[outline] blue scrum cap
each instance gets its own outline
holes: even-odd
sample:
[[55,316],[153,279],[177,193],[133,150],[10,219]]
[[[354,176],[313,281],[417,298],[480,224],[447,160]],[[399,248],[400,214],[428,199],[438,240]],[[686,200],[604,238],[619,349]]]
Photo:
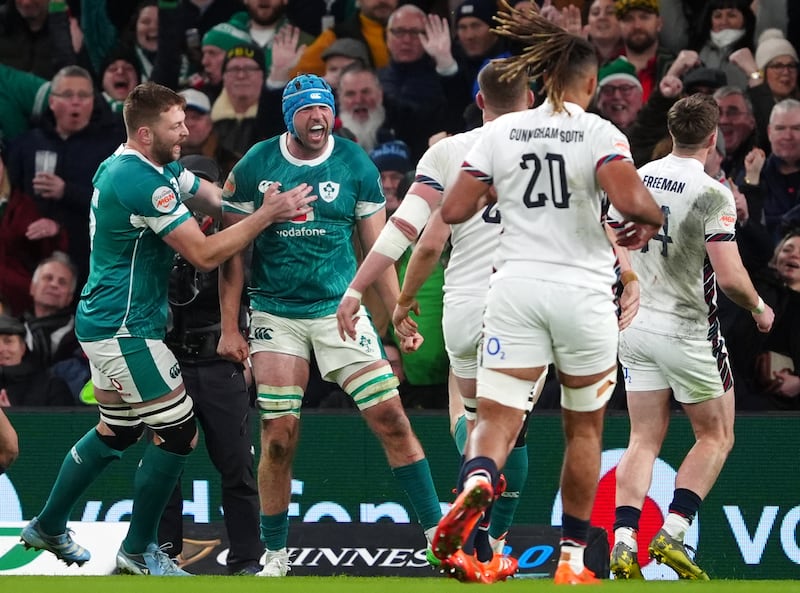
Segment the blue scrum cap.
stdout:
[[335,116],[335,105],[333,91],[327,82],[319,76],[310,74],[301,74],[292,79],[285,87],[282,98],[282,105],[285,124],[290,134],[295,135],[294,117],[297,111],[303,108],[315,105],[320,105],[329,107]]

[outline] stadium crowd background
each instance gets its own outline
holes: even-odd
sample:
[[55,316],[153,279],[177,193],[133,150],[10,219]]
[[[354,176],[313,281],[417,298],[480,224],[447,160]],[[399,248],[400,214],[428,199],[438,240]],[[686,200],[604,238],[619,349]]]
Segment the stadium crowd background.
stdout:
[[[473,102],[476,73],[487,60],[523,51],[492,34],[495,0],[242,0],[5,0],[0,7],[0,301],[0,406],[83,405],[91,401],[88,366],[73,332],[75,301],[88,272],[89,207],[95,168],[125,139],[120,105],[138,82],[150,79],[182,92],[186,100],[189,135],[182,152],[215,159],[224,176],[253,143],[284,131],[280,97],[284,84],[299,71],[322,74],[337,92],[336,133],[356,140],[378,165],[389,214],[400,204],[421,153],[435,139],[479,125],[480,115]],[[732,188],[737,200],[737,234],[742,258],[756,286],[778,315],[771,335],[758,335],[749,316],[721,299],[717,313],[735,370],[737,410],[783,410],[800,408],[800,380],[795,371],[774,375],[783,368],[800,369],[800,107],[797,85],[800,5],[784,0],[600,0],[576,2],[546,0],[540,10],[569,31],[589,37],[602,60],[595,110],[629,135],[637,167],[668,152],[665,113],[679,97],[695,92],[712,93],[720,107],[720,141],[705,170]],[[408,408],[447,408],[447,364],[440,325],[444,262],[419,294],[421,331],[426,338],[423,349],[407,356],[393,346],[389,318],[376,299],[365,298],[402,386],[403,401]],[[304,406],[341,407],[350,403],[334,386],[317,380],[307,389]],[[177,275],[173,289],[192,298],[198,275]],[[552,378],[537,408],[558,408],[558,388]],[[609,407],[625,408],[623,379]],[[397,265],[402,280],[408,254]]]

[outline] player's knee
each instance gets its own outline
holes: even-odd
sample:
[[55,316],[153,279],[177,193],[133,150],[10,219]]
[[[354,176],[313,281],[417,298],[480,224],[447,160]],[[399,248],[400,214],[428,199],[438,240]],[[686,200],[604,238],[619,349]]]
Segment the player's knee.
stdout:
[[608,401],[613,393],[617,380],[617,370],[615,367],[612,371],[592,384],[582,387],[575,388],[562,385],[562,407],[569,410],[579,412],[590,412],[598,410],[604,406]]
[[153,431],[158,435],[162,442],[158,444],[161,449],[179,455],[187,455],[191,453],[196,443],[197,429],[194,414],[175,425],[167,427],[153,427]]
[[370,410],[367,416],[370,427],[382,440],[387,439],[401,439],[409,436],[412,432],[409,420],[398,400],[396,405],[393,403],[385,403]]
[[132,425],[113,425],[106,422],[107,426],[114,434],[103,434],[98,431],[96,431],[99,438],[102,442],[112,449],[119,451],[123,451],[138,442],[144,431],[144,425],[142,422]]

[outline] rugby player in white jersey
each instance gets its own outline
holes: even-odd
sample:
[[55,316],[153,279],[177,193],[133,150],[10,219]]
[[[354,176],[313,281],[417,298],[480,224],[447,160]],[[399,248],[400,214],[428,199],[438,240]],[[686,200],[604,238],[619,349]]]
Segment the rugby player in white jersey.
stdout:
[[524,16],[503,2],[499,33],[516,41],[547,40],[528,47],[522,55],[500,61],[507,76],[529,71],[542,76],[548,100],[538,109],[500,116],[486,129],[470,151],[454,184],[447,188],[440,215],[450,224],[466,221],[481,208],[489,185],[495,188],[503,226],[487,299],[480,364],[477,376],[477,421],[469,440],[460,478],[460,493],[434,535],[434,553],[445,562],[470,539],[481,516],[492,502],[500,473],[530,405],[529,396],[550,362],[555,363],[562,388],[561,403],[566,445],[560,484],[563,508],[561,550],[555,577],[556,583],[585,584],[598,580],[582,561],[599,474],[604,408],[616,384],[618,328],[612,289],[615,282],[614,251],[603,226],[604,192],[628,222],[618,241],[621,246],[638,248],[658,230],[664,217],[636,173],[626,137],[610,123],[586,112],[597,86],[597,58],[592,45],[530,12]]
[[[702,502],[714,484],[733,445],[734,403],[733,380],[728,355],[717,317],[717,284],[734,303],[750,311],[760,332],[769,332],[775,315],[758,295],[741,261],[735,238],[736,206],[730,189],[704,173],[704,164],[709,151],[715,150],[718,131],[719,109],[713,98],[699,94],[679,100],[670,110],[666,119],[673,142],[672,154],[639,168],[639,174],[666,216],[662,230],[642,249],[629,254],[642,283],[640,310],[630,327],[621,334],[619,356],[626,369],[627,401],[631,424],[630,442],[616,470],[615,544],[611,556],[611,569],[617,578],[629,579],[642,578],[636,538],[642,506],[651,483],[653,465],[668,430],[672,396],[680,403],[692,426],[696,441],[678,470],[668,517],[647,548],[650,556],[673,569],[680,578],[708,580],[708,576],[687,553],[683,538]],[[609,219],[621,218],[611,209]]]
[[[494,251],[501,228],[499,214],[493,205],[488,205],[485,210],[453,229],[453,247],[445,274],[443,327],[446,346],[452,370],[450,401],[451,430],[458,448],[462,453],[469,426],[475,419],[475,379],[482,315]],[[355,323],[360,303],[358,296],[400,257],[425,226],[438,228],[437,236],[445,235],[437,249],[412,252],[412,261],[424,254],[425,261],[434,265],[440,256],[444,242],[450,234],[450,226],[441,222],[438,210],[444,188],[455,180],[464,156],[481,133],[482,127],[471,131],[445,138],[427,150],[417,165],[415,180],[398,209],[383,229],[379,240],[363,261],[337,311],[340,333],[349,336]],[[527,451],[523,429],[509,463],[515,467],[507,472],[509,494],[502,501],[491,531],[496,536],[491,547],[485,533],[478,541],[478,558],[471,553],[453,559],[454,577],[487,582],[505,578],[516,571],[516,560],[502,554],[507,530],[519,499],[519,492],[527,477]],[[529,108],[533,100],[526,77],[520,76],[512,81],[499,82],[500,72],[490,63],[481,70],[478,77],[479,91],[475,99],[483,114],[484,123],[502,114]],[[401,294],[399,302],[406,315],[398,331],[407,350],[412,350],[420,344],[416,323],[407,316],[410,309],[420,312],[413,297],[419,288],[418,284],[409,295]],[[421,285],[429,271],[423,277],[413,274]]]

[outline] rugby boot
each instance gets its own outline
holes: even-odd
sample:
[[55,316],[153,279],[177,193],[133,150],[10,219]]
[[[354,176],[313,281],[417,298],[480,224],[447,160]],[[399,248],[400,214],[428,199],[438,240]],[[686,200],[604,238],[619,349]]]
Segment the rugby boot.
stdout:
[[632,548],[625,543],[620,541],[615,544],[612,550],[610,558],[610,569],[616,579],[638,579],[640,580],[644,578],[637,558],[637,553],[632,550]]
[[685,544],[671,536],[662,528],[657,533],[649,545],[648,550],[650,557],[658,562],[662,563],[675,571],[681,579],[700,580],[710,580],[708,575],[689,556]]
[[463,490],[456,499],[446,515],[440,520],[432,541],[432,547],[434,555],[443,561],[455,553],[469,537],[483,513],[493,499],[493,489],[488,480],[474,480],[472,486]]
[[65,562],[68,566],[74,563],[81,566],[91,558],[90,552],[75,542],[71,537],[72,531],[68,529],[63,534],[53,535],[47,535],[40,529],[38,518],[34,517],[23,529],[20,535],[23,546],[27,549],[45,550],[51,552],[59,559]]
[[132,554],[125,551],[123,545],[119,548],[116,559],[116,563],[119,573],[135,575],[166,576],[194,576],[181,569],[168,554],[155,543],[147,544],[145,552],[138,554]]
[[463,549],[459,548],[452,554],[442,561],[441,567],[443,572],[449,577],[462,582],[487,583],[495,582],[490,580],[485,580],[485,568],[483,563],[479,562],[473,554],[467,554]]
[[264,559],[264,568],[255,576],[264,577],[284,577],[291,568],[289,560],[289,556],[285,547],[278,550],[267,550]]
[[504,581],[509,577],[515,574],[518,569],[518,560],[508,555],[495,553],[490,561],[483,563],[483,582],[490,583],[500,581]]
[[601,582],[592,571],[584,567],[580,573],[576,573],[572,568],[568,562],[560,562],[557,567],[554,577],[554,583],[558,584],[581,585],[600,584]]

